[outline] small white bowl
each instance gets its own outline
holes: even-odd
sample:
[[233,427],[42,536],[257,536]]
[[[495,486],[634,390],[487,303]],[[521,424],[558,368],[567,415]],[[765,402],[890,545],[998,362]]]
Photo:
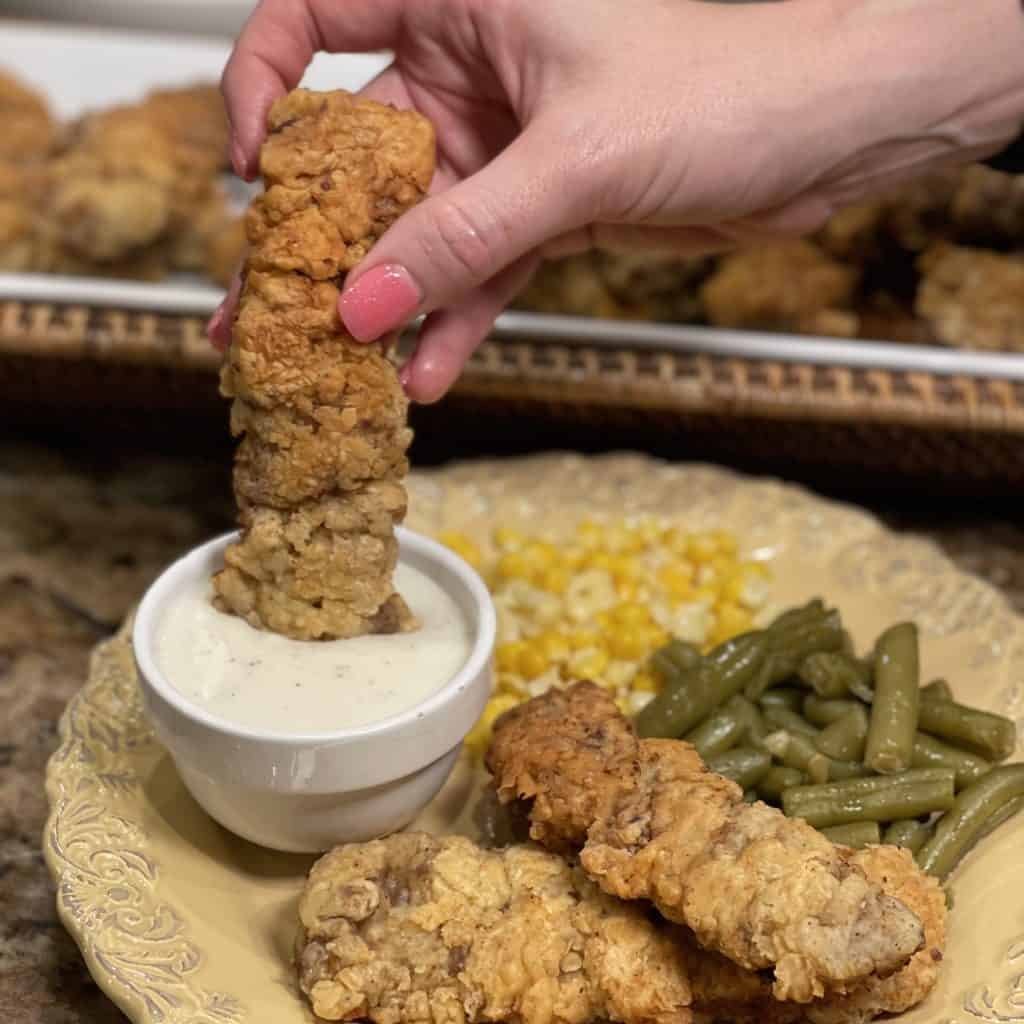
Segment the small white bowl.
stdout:
[[170,566],[148,589],[135,616],[133,642],[145,709],[159,739],[166,745],[189,792],[213,818],[239,836],[264,846],[288,852],[320,852],[340,842],[364,841],[403,828],[433,799],[449,775],[466,735],[480,716],[490,694],[496,617],[489,593],[477,574],[452,551],[425,537],[399,527],[400,561],[425,573],[449,593],[469,622],[475,641],[462,668],[433,695],[407,711],[366,726],[311,734],[287,734],[256,730],[216,717],[194,704],[171,685],[156,662],[156,636],[168,599],[185,583],[208,577],[222,566],[224,549],[238,537],[233,533],[202,544]]

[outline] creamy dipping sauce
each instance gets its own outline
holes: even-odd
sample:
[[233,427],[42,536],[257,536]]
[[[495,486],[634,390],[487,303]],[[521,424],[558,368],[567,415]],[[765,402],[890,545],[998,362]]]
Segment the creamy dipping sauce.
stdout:
[[282,734],[324,732],[367,725],[412,708],[436,692],[466,663],[474,641],[468,618],[445,590],[421,571],[400,563],[394,575],[395,585],[421,624],[418,630],[412,633],[368,636],[338,641],[299,641],[253,628],[240,618],[220,612],[211,605],[212,587],[208,579],[193,580],[170,599],[157,628],[156,661],[171,686],[203,710],[235,724]]

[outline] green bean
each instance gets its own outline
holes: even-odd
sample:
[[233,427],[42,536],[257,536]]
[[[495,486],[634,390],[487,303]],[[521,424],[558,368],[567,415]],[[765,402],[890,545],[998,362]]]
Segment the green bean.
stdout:
[[702,656],[698,648],[693,645],[678,639],[673,639],[655,652],[652,656],[652,662],[667,678],[682,672],[687,672],[699,665],[702,660]]
[[771,766],[771,758],[767,752],[750,747],[738,747],[710,759],[706,764],[710,770],[731,779],[745,789],[751,789],[764,776]]
[[755,789],[746,789],[743,794],[743,802],[749,804],[757,802],[760,799]]
[[767,706],[763,712],[763,720],[776,731],[780,729],[801,734],[813,739],[818,736],[819,730],[804,719],[799,713],[780,706]]
[[1010,765],[996,768],[960,793],[949,812],[938,821],[934,835],[920,850],[917,857],[919,867],[940,879],[946,878],[966,854],[977,842],[1005,820],[1024,797],[1024,765]]
[[780,801],[784,790],[804,784],[808,780],[805,774],[799,770],[783,765],[773,765],[759,781],[756,787],[759,794],[763,799],[775,802]]
[[775,706],[796,712],[800,711],[803,700],[803,691],[793,687],[776,687],[761,694],[758,698],[758,703],[764,711]]
[[747,740],[748,744],[755,747],[762,748],[764,739],[771,731],[765,722],[760,708],[755,704],[747,702],[750,709],[750,720],[747,733]]
[[764,744],[768,751],[778,760],[788,767],[797,769],[807,774],[814,783],[825,783],[829,777],[829,759],[817,751],[811,739],[804,735],[783,730],[779,730],[765,737]]
[[939,678],[921,688],[921,699],[937,699],[951,701],[955,698],[948,682],[944,679]]
[[812,694],[805,696],[802,709],[805,718],[812,723],[820,727],[827,727],[842,718],[850,712],[863,706],[858,701],[846,699],[824,699]]
[[756,712],[754,706],[739,695],[735,695],[684,737],[697,751],[704,760],[725,752],[738,744],[743,737],[748,734]]
[[768,630],[770,648],[768,654],[759,671],[746,686],[745,695],[750,699],[757,699],[762,693],[793,675],[798,665],[813,652],[834,650],[840,645],[842,638],[841,622],[837,612],[833,611],[790,628],[777,630],[773,627]]
[[873,773],[861,761],[829,759],[828,782],[867,777]]
[[886,829],[882,838],[885,844],[901,847],[909,850],[912,854],[916,854],[928,839],[933,831],[930,823],[912,819],[904,819],[890,824]]
[[[928,768],[926,769],[915,769],[892,776],[871,775],[849,781],[840,781],[802,787],[802,789],[813,790],[814,797],[826,797],[839,800],[854,796],[884,792],[891,789],[894,784],[912,784],[922,782],[953,781],[954,773],[948,769]],[[802,797],[803,793],[797,793],[798,798]]]
[[878,823],[865,821],[830,827],[821,829],[822,834],[836,844],[858,849],[871,845],[877,845],[880,841],[880,829]]
[[819,697],[832,699],[844,697],[851,692],[851,687],[863,687],[868,685],[870,681],[869,671],[865,664],[837,650],[817,652],[807,657],[797,669],[798,678],[812,688]]
[[826,608],[821,598],[814,598],[804,605],[789,609],[779,614],[768,627],[769,631],[776,634],[781,631],[800,626],[824,616]]
[[875,698],[872,707],[864,759],[866,764],[876,772],[890,774],[904,771],[910,767],[913,756],[913,746],[918,724],[919,686],[919,665],[917,627],[912,623],[901,623],[886,630],[877,641],[875,667]]
[[[946,773],[944,778],[927,781],[899,781],[899,775],[882,779],[885,788],[872,790],[857,789],[875,779],[857,779],[818,786],[797,787],[783,792],[783,808],[786,816],[802,818],[817,829],[860,821],[888,821],[918,816],[948,809],[954,804],[953,773]],[[838,791],[839,796],[831,795]]]
[[863,758],[869,722],[867,713],[862,706],[856,705],[852,710],[817,734],[815,741],[816,748],[828,757],[839,760],[857,761]]
[[691,730],[720,704],[743,689],[750,679],[756,675],[767,652],[768,643],[764,631],[754,631],[732,638],[714,649],[696,666],[672,679],[658,695],[644,707],[634,721],[640,737],[678,737]]
[[991,770],[991,763],[969,752],[957,749],[923,733],[918,733],[914,741],[912,766],[916,768],[935,767],[951,769],[955,774],[955,782],[957,790],[961,790]]
[[918,727],[922,731],[969,750],[992,761],[1001,762],[1011,755],[1016,745],[1016,730],[1013,722],[1005,717],[972,708],[951,701],[929,698],[921,701]]

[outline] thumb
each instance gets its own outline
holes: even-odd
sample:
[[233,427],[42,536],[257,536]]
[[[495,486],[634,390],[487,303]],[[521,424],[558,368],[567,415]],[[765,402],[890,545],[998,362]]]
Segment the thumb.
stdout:
[[454,305],[540,244],[589,220],[582,194],[586,189],[567,189],[570,165],[563,155],[567,150],[535,128],[517,137],[505,150],[477,173],[445,191],[431,196],[399,218],[375,245],[366,260],[350,274],[338,308],[347,329],[357,340],[372,341],[398,328],[417,315]]

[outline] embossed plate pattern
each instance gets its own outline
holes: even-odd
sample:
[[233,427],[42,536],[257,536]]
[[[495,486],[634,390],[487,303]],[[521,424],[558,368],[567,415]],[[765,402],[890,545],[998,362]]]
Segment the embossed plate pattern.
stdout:
[[[49,766],[47,787],[52,809],[44,838],[46,858],[56,881],[59,912],[99,984],[137,1024],[290,1024],[310,1019],[294,988],[289,963],[298,891],[311,859],[271,853],[234,838],[211,822],[191,800],[143,717],[127,633],[123,632],[96,650],[89,681],[64,712],[61,744]],[[696,528],[722,526],[740,534],[749,549],[775,557],[774,603],[782,606],[820,593],[838,606],[862,645],[893,620],[913,616],[922,626],[924,672],[948,677],[961,697],[979,705],[1024,718],[1024,624],[990,586],[959,572],[929,543],[892,534],[867,515],[778,483],[747,480],[713,468],[670,466],[630,455],[591,459],[553,456],[528,460],[460,466],[412,478],[410,526],[426,532],[462,528],[485,542],[493,523],[518,522],[557,534],[585,515],[658,514]],[[953,879],[955,902],[946,965],[940,985],[926,1004],[901,1019],[916,1024],[1024,1023],[1024,821],[1016,821],[976,850]],[[480,780],[464,762],[424,820],[423,826],[473,832]]]

